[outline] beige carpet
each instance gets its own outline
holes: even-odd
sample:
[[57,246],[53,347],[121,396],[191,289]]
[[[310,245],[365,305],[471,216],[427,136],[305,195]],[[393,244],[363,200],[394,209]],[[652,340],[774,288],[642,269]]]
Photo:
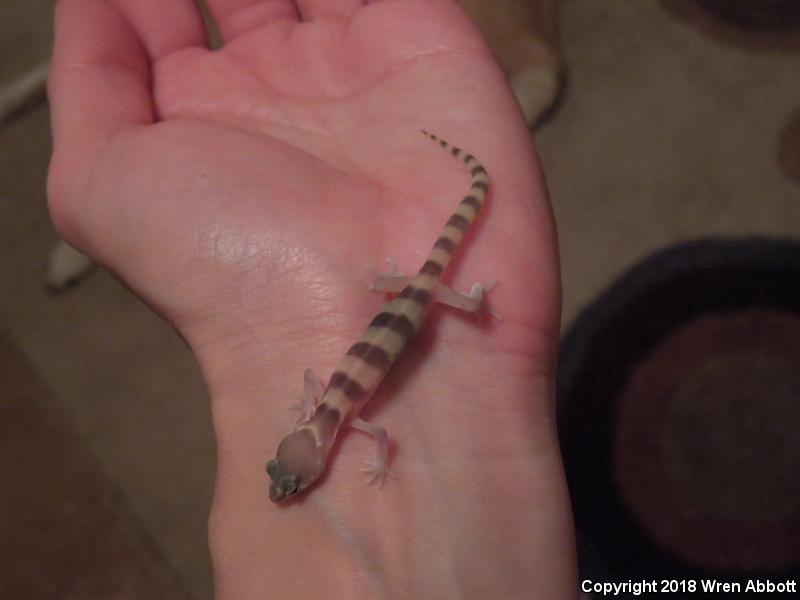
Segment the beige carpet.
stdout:
[[797,124],[790,135],[784,132],[800,110],[800,47],[797,34],[754,33],[720,22],[687,1],[602,2],[595,0],[565,0],[561,5],[562,40],[568,71],[568,90],[557,114],[535,135],[547,177],[559,231],[564,289],[564,324],[618,273],[653,251],[677,241],[709,235],[744,235],[756,233],[796,237],[800,231],[800,185],[787,172],[798,173],[800,154]]

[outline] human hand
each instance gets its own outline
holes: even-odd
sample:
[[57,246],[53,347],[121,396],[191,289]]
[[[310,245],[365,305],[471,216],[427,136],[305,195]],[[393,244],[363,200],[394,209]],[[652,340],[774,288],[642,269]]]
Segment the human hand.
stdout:
[[[574,543],[555,430],[553,396],[559,296],[555,237],[541,175],[517,106],[479,36],[451,1],[441,0],[210,0],[226,44],[220,52],[208,51],[199,15],[190,0],[59,0],[50,88],[55,146],[48,188],[52,217],[64,237],[113,271],[178,329],[198,357],[211,393],[218,446],[218,474],[210,525],[210,541],[218,597],[366,597],[573,597]],[[368,438],[346,431],[323,479],[300,500],[281,508],[268,503],[264,465],[294,421],[286,408],[295,402],[306,366],[327,375],[382,302],[367,291],[369,268],[392,256],[406,272],[418,268],[470,180],[463,167],[417,133],[423,127],[476,155],[490,172],[490,199],[452,268],[456,286],[498,279],[490,302],[505,320],[486,327],[439,307],[367,407],[367,418],[386,427],[397,446],[391,467],[399,476],[380,491],[360,485],[357,468],[370,451]]]

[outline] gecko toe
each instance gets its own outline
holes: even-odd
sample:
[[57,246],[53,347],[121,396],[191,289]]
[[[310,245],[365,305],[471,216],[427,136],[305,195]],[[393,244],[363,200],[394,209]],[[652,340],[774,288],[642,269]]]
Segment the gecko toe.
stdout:
[[393,478],[397,477],[395,473],[389,470],[384,462],[380,460],[373,459],[364,461],[364,466],[359,471],[366,474],[365,483],[367,485],[371,485],[377,481],[379,489],[383,488],[387,476]]

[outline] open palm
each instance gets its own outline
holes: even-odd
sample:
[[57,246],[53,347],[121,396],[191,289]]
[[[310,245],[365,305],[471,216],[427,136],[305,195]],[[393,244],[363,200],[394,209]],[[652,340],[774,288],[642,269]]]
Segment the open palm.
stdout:
[[[209,535],[220,597],[315,597],[411,597],[549,597],[571,596],[573,565],[570,519],[552,418],[553,363],[558,329],[558,284],[554,235],[544,191],[522,119],[487,50],[454,4],[446,0],[210,0],[225,41],[222,51],[208,51],[199,15],[189,0],[62,0],[59,4],[51,91],[55,148],[49,181],[50,211],[63,235],[116,273],[178,329],[198,356],[211,392],[219,453],[218,479]],[[299,501],[281,509],[267,503],[265,463],[294,422],[286,408],[297,400],[306,366],[325,377],[382,302],[366,290],[373,269],[391,257],[407,273],[418,268],[469,181],[465,168],[417,133],[426,127],[479,157],[490,173],[490,200],[448,276],[459,287],[498,280],[490,302],[505,320],[487,324],[438,308],[363,415],[385,426],[396,445],[391,460],[398,477],[381,490],[361,486],[357,467],[370,451],[368,440],[346,432],[324,478]]]

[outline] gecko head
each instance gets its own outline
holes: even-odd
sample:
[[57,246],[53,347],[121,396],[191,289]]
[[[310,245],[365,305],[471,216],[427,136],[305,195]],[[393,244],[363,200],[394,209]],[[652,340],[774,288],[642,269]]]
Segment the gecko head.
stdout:
[[268,462],[266,470],[270,478],[269,491],[270,500],[274,502],[280,502],[290,498],[302,491],[312,484],[324,469],[327,453],[320,447],[312,430],[308,428],[301,427],[283,439],[279,446],[276,457]]

